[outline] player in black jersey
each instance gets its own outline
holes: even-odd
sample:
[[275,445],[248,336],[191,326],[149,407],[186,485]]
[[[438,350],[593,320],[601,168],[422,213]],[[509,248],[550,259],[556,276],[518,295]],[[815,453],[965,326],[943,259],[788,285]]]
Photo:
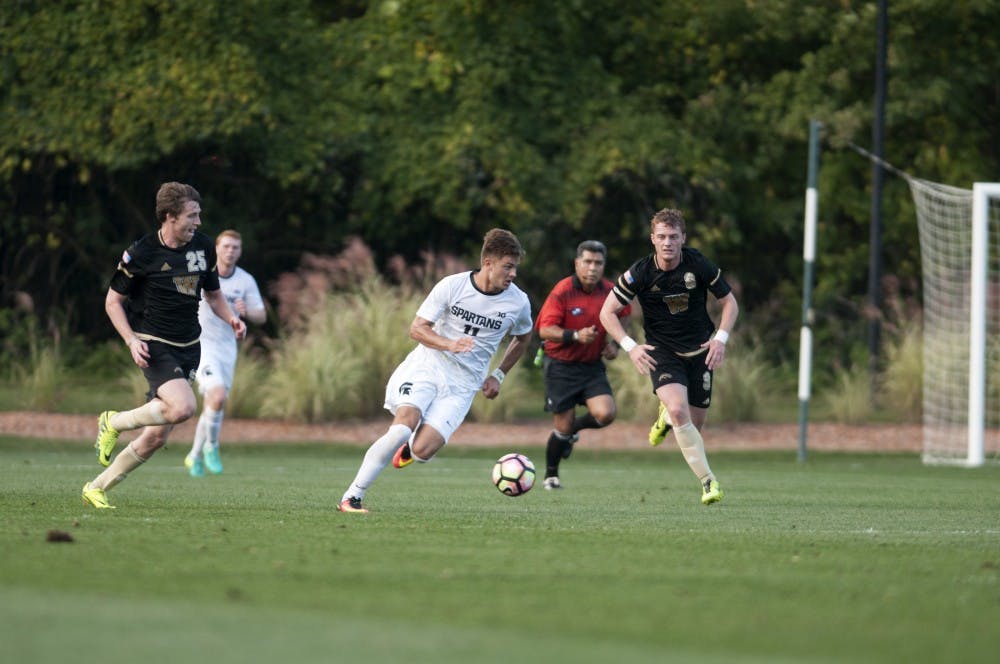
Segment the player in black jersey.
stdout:
[[[115,486],[164,444],[173,426],[188,419],[195,411],[197,403],[191,386],[200,358],[198,306],[202,290],[214,313],[229,323],[238,339],[245,335],[246,326],[221,294],[217,271],[214,240],[196,230],[201,223],[200,195],[193,186],[170,181],[161,186],[156,196],[156,214],[160,229],[137,240],[123,254],[106,296],[105,310],[113,325],[128,346],[134,362],[142,369],[150,388],[144,405],[126,412],[106,411],[99,416],[96,446],[99,464],[107,467],[98,477],[83,486],[83,503],[102,509],[111,508],[105,492]],[[111,456],[120,431],[147,428],[112,460]]]
[[[723,493],[707,462],[701,432],[711,400],[713,372],[724,360],[726,344],[738,314],[738,304],[720,269],[695,250],[683,246],[686,239],[684,218],[678,210],[663,208],[652,217],[650,238],[655,252],[636,261],[619,279],[603,305],[600,318],[607,332],[616,339],[641,374],[650,375],[654,391],[660,400],[660,416],[650,436],[652,445],[661,442],[670,426],[689,466],[702,484],[702,504],[709,505],[722,499]],[[628,337],[616,314],[636,297],[641,305],[646,344],[638,344]],[[722,306],[719,327],[717,331],[705,308],[709,291]]]

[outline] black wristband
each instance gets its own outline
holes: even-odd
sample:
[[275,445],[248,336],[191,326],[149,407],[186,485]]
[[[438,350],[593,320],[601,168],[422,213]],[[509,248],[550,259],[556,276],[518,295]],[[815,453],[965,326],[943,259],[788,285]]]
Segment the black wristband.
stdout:
[[574,342],[574,338],[575,332],[572,330],[564,329],[562,336],[562,343],[568,345]]

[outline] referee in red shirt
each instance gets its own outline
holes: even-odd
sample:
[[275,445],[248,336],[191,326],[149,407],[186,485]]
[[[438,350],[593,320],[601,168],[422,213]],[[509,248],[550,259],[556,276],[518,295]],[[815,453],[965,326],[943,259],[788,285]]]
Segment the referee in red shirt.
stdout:
[[[606,246],[599,241],[587,240],[578,245],[574,265],[574,274],[559,281],[548,295],[537,317],[537,327],[544,344],[545,357],[543,363],[545,394],[545,411],[553,413],[553,431],[547,442],[544,488],[548,490],[563,488],[559,477],[559,461],[569,457],[580,430],[605,427],[616,418],[616,406],[602,359],[614,359],[618,353],[618,346],[606,333],[599,321],[600,309],[614,285],[604,276],[607,254]],[[586,405],[587,413],[581,417],[576,417],[576,405]],[[630,307],[625,307],[617,315],[624,320],[630,314]]]

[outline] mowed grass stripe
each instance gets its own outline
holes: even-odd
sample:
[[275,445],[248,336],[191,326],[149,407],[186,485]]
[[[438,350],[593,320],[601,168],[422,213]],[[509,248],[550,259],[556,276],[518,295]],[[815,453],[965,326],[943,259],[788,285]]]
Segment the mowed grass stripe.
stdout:
[[[224,450],[225,475],[192,481],[181,466],[184,444],[166,449],[109,495],[120,508],[109,515],[82,507],[78,488],[99,469],[85,445],[0,439],[2,529],[0,533],[0,573],[6,650],[34,661],[54,661],[85,643],[96,650],[125,624],[155,625],[145,660],[189,661],[193,642],[256,659],[281,647],[302,661],[340,661],[321,652],[332,647],[363,661],[499,661],[542,656],[581,661],[909,661],[992,661],[1000,642],[994,627],[1000,614],[999,470],[925,468],[912,456],[815,455],[806,465],[779,454],[714,454],[711,459],[728,495],[722,504],[705,509],[698,501],[698,485],[675,450],[599,454],[580,447],[563,467],[564,491],[546,492],[539,486],[522,498],[504,498],[488,482],[492,460],[509,449],[447,449],[430,464],[385,472],[368,496],[369,516],[341,515],[333,508],[360,461],[363,448],[331,445],[231,445]],[[45,543],[47,529],[64,529],[76,538],[73,544]],[[541,448],[522,450],[542,466]],[[142,643],[143,629],[126,641]]]

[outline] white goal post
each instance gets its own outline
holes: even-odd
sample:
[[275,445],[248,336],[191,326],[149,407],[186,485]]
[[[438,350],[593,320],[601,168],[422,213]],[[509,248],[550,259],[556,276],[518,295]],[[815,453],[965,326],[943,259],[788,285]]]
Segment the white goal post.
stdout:
[[924,305],[923,382],[923,463],[944,464],[978,467],[987,462],[1000,462],[1000,183],[976,183],[971,191],[907,177],[917,210],[920,239]]

